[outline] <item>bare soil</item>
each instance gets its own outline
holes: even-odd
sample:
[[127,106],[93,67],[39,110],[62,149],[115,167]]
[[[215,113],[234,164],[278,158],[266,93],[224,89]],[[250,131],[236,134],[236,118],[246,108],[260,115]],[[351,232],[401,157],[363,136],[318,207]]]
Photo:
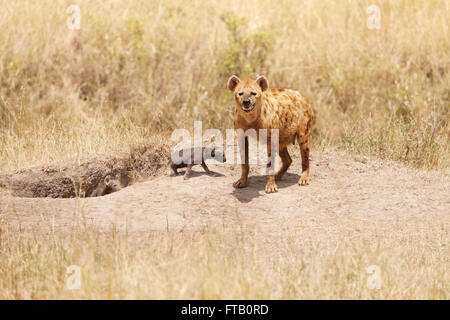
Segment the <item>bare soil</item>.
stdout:
[[6,195],[0,196],[0,219],[5,223],[18,226],[22,229],[63,231],[70,229],[77,220],[96,228],[107,230],[113,228],[130,232],[146,233],[154,231],[214,228],[226,225],[238,228],[257,230],[263,243],[268,246],[283,239],[283,231],[287,228],[299,229],[312,241],[321,241],[324,237],[338,239],[343,234],[353,234],[362,240],[372,240],[381,235],[395,236],[407,229],[409,234],[418,234],[426,229],[441,228],[448,230],[450,219],[450,178],[442,173],[413,169],[394,162],[362,158],[336,152],[324,153],[313,152],[311,159],[311,180],[309,186],[301,186],[297,184],[301,170],[301,162],[298,153],[293,155],[294,162],[282,181],[278,182],[278,193],[270,194],[264,193],[265,179],[253,165],[251,169],[248,188],[234,189],[231,184],[239,177],[240,169],[238,165],[208,165],[216,173],[212,176],[207,175],[200,166],[195,166],[190,179],[184,181],[182,176],[171,177],[165,174],[150,180],[136,183],[115,193],[97,198],[52,199],[48,198],[23,198]]

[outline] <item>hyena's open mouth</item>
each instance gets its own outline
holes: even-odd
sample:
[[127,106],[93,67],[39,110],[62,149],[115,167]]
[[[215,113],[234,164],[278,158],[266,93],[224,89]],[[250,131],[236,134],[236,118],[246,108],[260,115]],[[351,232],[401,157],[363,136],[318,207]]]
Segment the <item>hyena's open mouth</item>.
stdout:
[[243,105],[241,105],[242,110],[245,112],[250,112],[254,109],[255,105],[256,104],[251,104],[253,105],[247,105],[249,106]]

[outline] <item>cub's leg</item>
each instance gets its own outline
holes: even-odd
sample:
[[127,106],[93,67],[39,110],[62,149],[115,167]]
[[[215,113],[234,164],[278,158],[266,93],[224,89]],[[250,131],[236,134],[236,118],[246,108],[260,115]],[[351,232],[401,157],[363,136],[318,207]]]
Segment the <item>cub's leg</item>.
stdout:
[[283,176],[288,169],[292,162],[292,160],[288,152],[288,150],[286,146],[284,149],[280,151],[280,155],[282,162],[282,166],[278,172],[275,177],[276,180],[281,180]]
[[211,172],[208,168],[204,160],[203,160],[201,164],[201,165],[205,171],[208,175],[212,173]]
[[171,172],[170,171],[170,176],[177,176],[178,174],[177,170],[177,166],[176,165],[172,163],[170,166]]
[[241,164],[241,177],[237,181],[233,183],[233,187],[238,188],[242,188],[247,186],[248,184],[247,179],[248,181],[249,165],[249,150],[248,137],[245,137],[245,139],[239,139],[238,138],[240,145],[243,140],[245,152],[245,159],[244,164]]
[[269,159],[269,161],[267,165],[266,179],[266,183],[265,192],[268,193],[273,193],[278,191],[277,186],[275,182],[275,177],[273,173],[273,169],[272,164],[274,164],[275,163],[274,154],[271,153],[271,147],[269,142],[267,145],[267,152]]
[[193,165],[194,164],[188,164],[186,168],[186,171],[183,177],[185,181],[187,179],[188,179],[191,173],[191,172]]

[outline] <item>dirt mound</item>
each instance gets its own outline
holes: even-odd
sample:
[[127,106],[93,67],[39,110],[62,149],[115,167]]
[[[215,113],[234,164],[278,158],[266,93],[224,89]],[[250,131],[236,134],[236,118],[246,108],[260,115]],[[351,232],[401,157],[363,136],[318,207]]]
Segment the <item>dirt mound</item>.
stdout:
[[240,176],[240,168],[236,165],[208,165],[215,174],[207,175],[200,166],[195,166],[190,179],[184,181],[182,176],[172,177],[162,175],[152,180],[136,183],[129,187],[101,198],[71,199],[29,199],[9,197],[0,198],[0,211],[3,215],[3,220],[24,228],[30,227],[45,230],[52,226],[63,232],[72,226],[74,215],[82,217],[96,228],[114,228],[130,232],[145,233],[151,230],[169,230],[200,229],[206,226],[236,225],[245,228],[257,227],[262,237],[268,241],[265,245],[270,246],[269,237],[282,238],[285,226],[300,228],[305,234],[315,238],[317,230],[321,230],[320,237],[334,237],[338,240],[342,230],[351,230],[357,235],[365,234],[373,240],[380,232],[395,233],[404,226],[420,227],[427,223],[434,226],[448,228],[450,201],[448,194],[450,187],[450,178],[438,172],[412,169],[394,162],[368,159],[360,159],[341,153],[312,153],[311,184],[302,187],[297,184],[301,170],[300,156],[293,151],[294,162],[282,181],[278,182],[278,193],[265,194],[265,177],[259,173],[259,168],[252,165],[248,188],[234,189],[231,184]]
[[0,188],[9,190],[12,195],[18,197],[28,197],[35,198],[42,197],[61,198],[84,197],[90,194],[96,187],[108,175],[118,178],[122,187],[128,186],[139,180],[148,178],[156,175],[166,166],[169,155],[169,150],[163,145],[149,145],[134,148],[128,152],[113,156],[98,157],[82,161],[82,163],[72,163],[60,165],[49,165],[30,168],[21,170],[8,174],[0,175]]

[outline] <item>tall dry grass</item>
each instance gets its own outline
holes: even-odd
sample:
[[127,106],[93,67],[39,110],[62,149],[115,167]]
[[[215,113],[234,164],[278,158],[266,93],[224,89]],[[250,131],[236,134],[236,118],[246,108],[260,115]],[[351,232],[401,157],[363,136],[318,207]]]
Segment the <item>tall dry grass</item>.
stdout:
[[75,1],[81,7],[81,30],[69,30],[66,25],[68,7],[74,1],[1,1],[0,24],[0,142],[0,171],[94,153],[112,153],[133,144],[144,143],[156,135],[166,139],[174,128],[192,127],[193,120],[202,120],[204,127],[231,128],[231,95],[225,91],[224,85],[229,75],[236,73],[242,75],[266,74],[272,86],[298,88],[313,105],[316,117],[313,135],[315,148],[339,147],[354,152],[402,161],[419,167],[443,169],[449,166],[450,42],[450,3],[444,0],[378,1],[381,12],[381,30],[369,30],[366,25],[368,1],[201,1]]
[[[19,232],[17,226],[11,226],[0,219],[0,299],[445,299],[449,299],[448,249],[446,243],[448,235],[448,225],[430,220],[415,227],[409,226],[404,233],[401,227],[394,233],[381,227],[376,230],[376,238],[355,236],[354,230],[340,231],[340,238],[328,237],[323,229],[317,237],[286,225],[277,242],[267,245],[266,239],[258,238],[257,230],[222,227],[215,229],[207,227],[197,231],[188,230],[131,234],[112,225],[110,229],[101,231],[78,219],[72,221],[70,230],[62,234],[54,230],[44,234],[38,230],[34,232]],[[75,272],[72,266],[79,267],[80,287],[74,280]],[[355,225],[365,228],[355,220]],[[343,224],[336,224],[340,230]]]

